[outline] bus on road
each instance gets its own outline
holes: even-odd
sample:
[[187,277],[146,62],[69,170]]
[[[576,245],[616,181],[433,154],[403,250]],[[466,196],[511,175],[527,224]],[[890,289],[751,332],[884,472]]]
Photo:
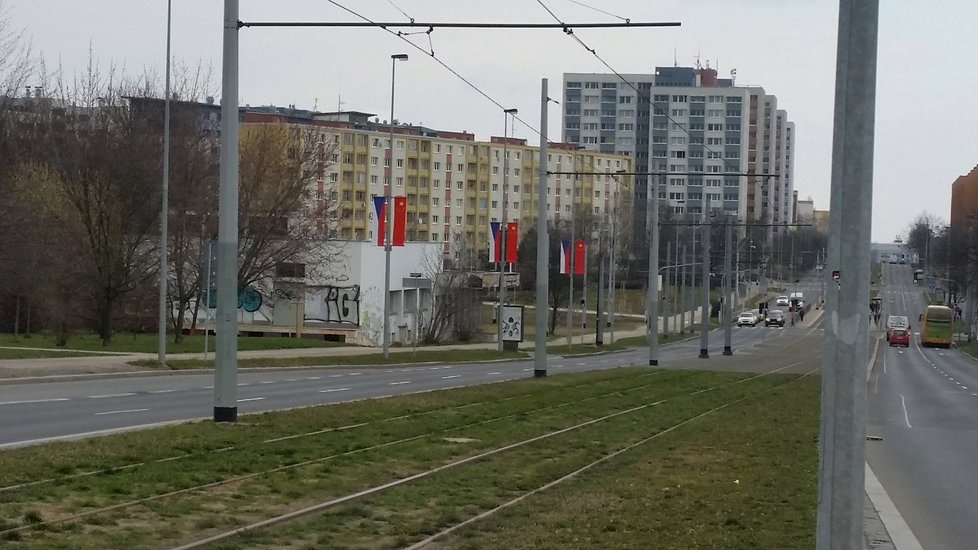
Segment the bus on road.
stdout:
[[921,339],[921,345],[926,347],[931,346],[948,347],[952,344],[953,321],[953,313],[950,307],[937,305],[928,305],[921,317],[920,329]]

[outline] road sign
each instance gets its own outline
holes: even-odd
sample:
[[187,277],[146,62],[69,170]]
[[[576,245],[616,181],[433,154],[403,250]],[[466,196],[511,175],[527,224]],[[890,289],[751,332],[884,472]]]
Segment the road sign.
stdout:
[[931,290],[935,290],[936,286],[936,279],[932,277],[928,278],[928,288]]
[[503,341],[518,342],[523,342],[523,306],[502,306],[502,337]]

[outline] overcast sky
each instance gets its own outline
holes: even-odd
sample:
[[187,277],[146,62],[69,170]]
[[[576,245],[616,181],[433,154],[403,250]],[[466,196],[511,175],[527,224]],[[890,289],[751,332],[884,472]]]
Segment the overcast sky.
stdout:
[[[544,4],[565,22],[612,22],[618,19],[582,5],[587,4],[635,22],[681,22],[678,28],[578,30],[574,33],[619,73],[650,73],[658,65],[709,63],[725,78],[735,68],[737,84],[763,86],[796,123],[795,184],[800,198],[813,197],[817,210],[829,207],[838,0],[544,0]],[[975,54],[974,22],[978,20],[978,0],[881,0],[873,224],[874,241],[890,241],[923,212],[949,220],[951,182],[978,164]],[[481,141],[503,133],[502,110],[430,58],[428,34],[409,36],[421,51],[381,28],[267,29],[249,27],[240,34],[240,102],[328,109],[360,110],[389,119],[391,53],[410,53],[410,61],[398,65],[395,118],[440,129],[473,131]],[[13,28],[23,28],[50,67],[59,64],[69,73],[85,69],[90,51],[103,68],[113,64],[131,74],[153,71],[164,74],[166,0],[0,0],[7,8]],[[551,97],[560,101],[563,72],[611,72],[561,30],[437,29],[429,35],[435,55],[504,107],[520,109],[515,135],[538,144],[540,81],[549,78]],[[532,0],[342,0],[338,3],[376,21],[407,21],[406,15],[420,22],[554,22],[542,5]],[[183,63],[212,67],[216,92],[220,85],[223,1],[173,0],[173,58]],[[241,0],[240,17],[243,21],[362,21],[327,0]],[[550,108],[550,140],[560,140],[560,110]]]

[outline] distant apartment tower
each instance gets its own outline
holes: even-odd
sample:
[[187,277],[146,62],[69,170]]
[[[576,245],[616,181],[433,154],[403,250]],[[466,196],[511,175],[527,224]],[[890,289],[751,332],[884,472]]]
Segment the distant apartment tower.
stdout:
[[777,98],[758,86],[737,87],[732,79],[719,79],[715,68],[657,67],[654,74],[626,74],[621,78],[613,74],[564,73],[563,141],[591,150],[618,153],[632,157],[636,168],[633,225],[638,232],[644,232],[645,208],[650,177],[659,178],[659,198],[678,214],[701,214],[704,194],[710,199],[711,208],[742,220],[783,226],[791,222],[792,199],[791,158],[795,129],[785,110],[777,110]]

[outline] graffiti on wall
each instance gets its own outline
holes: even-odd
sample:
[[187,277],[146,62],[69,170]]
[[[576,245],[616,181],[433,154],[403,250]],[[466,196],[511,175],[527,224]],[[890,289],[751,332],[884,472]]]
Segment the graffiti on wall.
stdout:
[[319,319],[307,315],[307,319],[333,323],[339,323],[360,326],[360,298],[361,294],[359,285],[346,287],[325,286],[321,290],[326,294],[322,298],[324,307],[318,308]]

